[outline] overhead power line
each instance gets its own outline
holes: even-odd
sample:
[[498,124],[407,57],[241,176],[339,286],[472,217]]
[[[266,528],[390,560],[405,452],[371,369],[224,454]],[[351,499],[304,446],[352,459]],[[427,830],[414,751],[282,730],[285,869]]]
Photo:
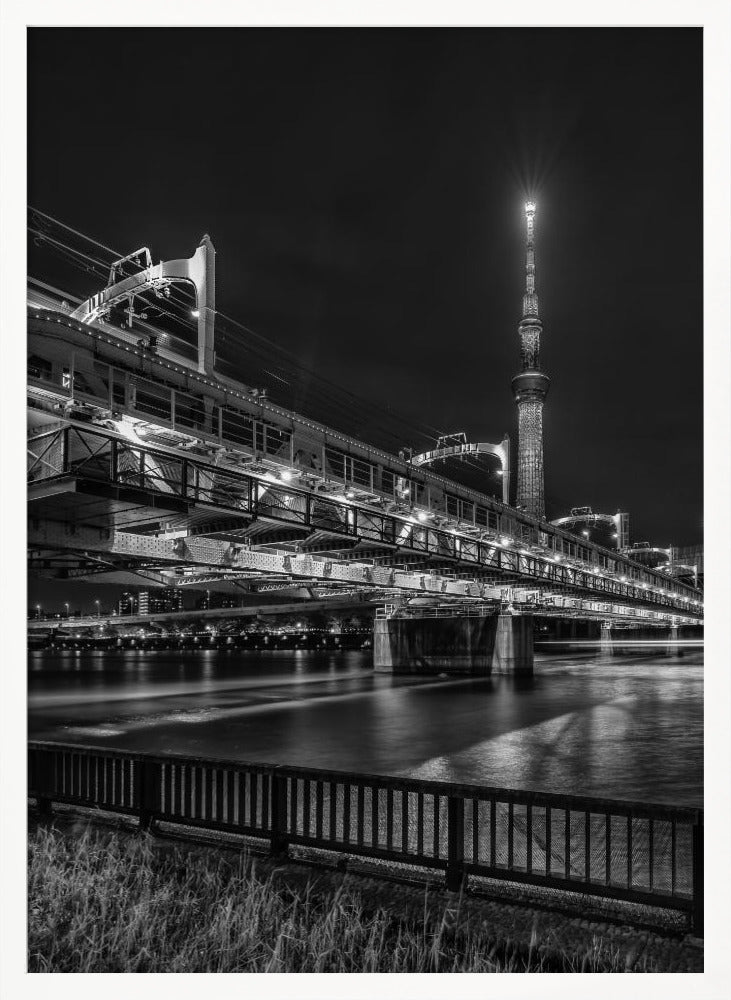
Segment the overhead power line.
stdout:
[[[425,423],[408,418],[388,407],[379,406],[316,372],[294,354],[221,310],[216,310],[216,337],[222,362],[251,384],[268,388],[274,400],[343,431],[372,438],[377,435],[382,445],[394,450],[413,444],[415,437],[430,443],[444,431]],[[125,255],[119,251],[42,211],[29,206],[33,223],[28,225],[29,233],[68,264],[106,281],[111,263]],[[197,328],[191,317],[191,300],[172,285],[170,298],[144,303],[158,311],[158,316],[165,316],[180,324],[193,335]],[[131,262],[120,271],[122,275],[135,273],[137,269]]]

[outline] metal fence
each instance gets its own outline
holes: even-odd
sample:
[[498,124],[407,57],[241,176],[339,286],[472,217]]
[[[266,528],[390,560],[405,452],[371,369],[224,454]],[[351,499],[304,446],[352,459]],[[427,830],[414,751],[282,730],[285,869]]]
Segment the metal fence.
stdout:
[[457,891],[468,874],[678,909],[688,913],[694,934],[703,934],[703,813],[697,809],[401,778],[168,755],[143,755],[102,748],[34,742],[29,745],[28,791],[43,812],[56,801],[138,816],[143,828],[159,821],[268,838],[273,854],[284,855],[291,843],[445,871],[447,888]]

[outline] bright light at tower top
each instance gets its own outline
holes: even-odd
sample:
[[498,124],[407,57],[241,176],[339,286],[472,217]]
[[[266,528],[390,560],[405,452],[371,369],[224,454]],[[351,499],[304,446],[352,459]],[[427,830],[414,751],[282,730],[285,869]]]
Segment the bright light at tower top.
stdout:
[[531,201],[525,202],[525,211],[527,216],[535,215],[536,208],[535,203]]

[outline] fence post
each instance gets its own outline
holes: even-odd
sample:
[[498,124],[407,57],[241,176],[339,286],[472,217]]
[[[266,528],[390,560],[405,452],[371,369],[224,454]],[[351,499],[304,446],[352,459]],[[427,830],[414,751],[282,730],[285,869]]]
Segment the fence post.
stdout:
[[447,890],[456,892],[461,889],[464,875],[463,869],[464,851],[464,799],[450,795],[447,799],[447,857],[446,886]]
[[67,425],[63,430],[61,436],[62,453],[61,458],[61,467],[64,473],[69,471],[70,460],[69,459],[70,452],[69,445],[69,437],[70,429]]
[[287,781],[286,776],[280,773],[276,767],[272,769],[270,784],[271,808],[270,852],[273,857],[287,858],[289,842],[287,834]]
[[36,799],[39,816],[44,820],[50,819],[52,815],[52,800],[54,787],[53,776],[53,754],[46,750],[36,750]]
[[692,913],[691,917],[693,934],[697,937],[704,937],[704,841],[703,814],[700,812],[692,829],[692,888],[693,892]]
[[156,777],[159,764],[155,761],[143,758],[136,758],[135,765],[138,775],[137,779],[139,791],[139,825],[141,831],[154,832],[154,823],[157,803],[158,799]]

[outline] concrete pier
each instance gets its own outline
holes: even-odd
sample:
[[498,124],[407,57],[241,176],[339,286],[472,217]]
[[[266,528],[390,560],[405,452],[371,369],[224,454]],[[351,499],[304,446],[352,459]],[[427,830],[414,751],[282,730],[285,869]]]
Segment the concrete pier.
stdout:
[[611,623],[602,623],[600,634],[600,654],[602,658],[611,658],[613,651],[613,646],[611,628]]
[[374,624],[374,670],[381,672],[406,673],[441,673],[484,676],[494,674],[529,675],[533,674],[533,617],[528,615],[497,614],[483,617],[396,618],[376,620]]
[[528,615],[520,615],[500,614],[497,618],[497,626],[492,661],[492,674],[512,674],[529,675],[533,673],[534,654],[533,641],[533,617]]
[[682,652],[678,649],[679,631],[678,624],[673,624],[668,631],[668,643],[665,652],[667,656],[682,655]]
[[683,642],[696,643],[703,640],[703,625],[688,625],[681,627],[675,624],[654,626],[635,625],[631,626],[615,626],[603,622],[601,629],[600,647],[602,658],[615,655],[668,656],[683,656]]

